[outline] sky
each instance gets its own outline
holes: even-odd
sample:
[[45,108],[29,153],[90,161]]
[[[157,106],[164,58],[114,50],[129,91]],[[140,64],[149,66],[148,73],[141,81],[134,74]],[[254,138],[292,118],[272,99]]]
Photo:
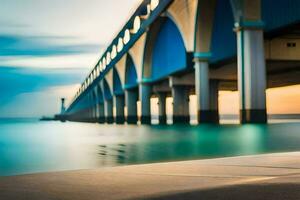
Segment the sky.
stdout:
[[[110,43],[129,18],[139,4],[141,0],[25,0],[0,0],[0,108],[0,118],[9,117],[39,117],[43,115],[52,115],[60,112],[60,98],[65,97],[69,102],[73,97],[80,84],[98,60],[104,50]],[[289,87],[267,90],[268,113],[300,113],[300,86]],[[224,114],[238,113],[238,92],[220,92],[220,111]]]
[[0,117],[39,117],[43,115],[52,115],[59,112],[60,106],[60,98],[65,97],[70,100],[85,77],[95,64],[102,53],[129,18],[139,4],[141,0],[50,0],[0,0],[0,92]]

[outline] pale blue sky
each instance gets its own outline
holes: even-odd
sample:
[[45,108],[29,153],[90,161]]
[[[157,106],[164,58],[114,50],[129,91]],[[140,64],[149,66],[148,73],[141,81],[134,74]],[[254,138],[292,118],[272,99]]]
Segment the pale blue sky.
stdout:
[[97,61],[102,52],[126,22],[141,1],[140,0],[28,0],[0,0],[0,92],[0,117],[38,117],[42,115],[51,115],[59,111],[59,98],[62,96],[71,99],[78,86]]

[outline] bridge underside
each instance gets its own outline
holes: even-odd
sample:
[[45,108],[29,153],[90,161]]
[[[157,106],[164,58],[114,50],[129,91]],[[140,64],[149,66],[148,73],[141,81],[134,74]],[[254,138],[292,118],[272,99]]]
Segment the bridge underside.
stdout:
[[[173,123],[190,123],[189,95],[195,94],[197,99],[196,106],[198,123],[219,123],[218,92],[222,90],[239,91],[240,123],[267,123],[266,102],[266,89],[300,84],[300,14],[295,8],[300,6],[299,1],[293,0],[228,0],[166,0],[164,1],[146,1],[139,8],[133,17],[135,23],[128,23],[121,32],[121,38],[117,38],[109,48],[83,85],[76,99],[71,105],[66,114],[69,120],[109,123],[124,123],[137,124],[139,114],[141,123],[151,123],[151,97],[158,97],[159,123],[165,124],[167,110],[166,97],[173,97]],[[148,9],[139,9],[148,3]],[[156,19],[151,19],[151,15],[156,15]],[[112,54],[123,54],[118,57]],[[95,78],[97,72],[101,74]],[[134,41],[130,42],[131,36]]]
[[[300,84],[300,61],[296,61],[270,60],[266,60],[267,74],[267,88],[273,88],[287,86]],[[233,90],[231,91],[237,90],[237,66],[236,62],[232,62],[221,66],[217,66],[213,67],[210,71],[210,79],[219,80],[220,82],[220,90]]]

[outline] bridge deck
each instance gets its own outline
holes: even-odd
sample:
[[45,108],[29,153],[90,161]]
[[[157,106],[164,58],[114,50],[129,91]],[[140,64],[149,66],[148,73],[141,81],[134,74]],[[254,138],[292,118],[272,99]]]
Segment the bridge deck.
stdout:
[[300,152],[294,153],[287,153],[252,156],[229,158],[168,163],[164,163],[119,167],[90,170],[50,173],[29,175],[0,178],[0,200],[12,199],[17,200],[29,199],[33,200],[38,199],[68,199],[72,200],[85,199],[178,199],[274,199],[300,199]]

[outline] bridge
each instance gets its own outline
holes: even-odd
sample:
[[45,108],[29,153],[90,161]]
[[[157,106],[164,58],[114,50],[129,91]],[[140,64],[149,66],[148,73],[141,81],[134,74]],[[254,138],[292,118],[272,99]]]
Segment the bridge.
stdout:
[[[197,98],[197,119],[199,123],[219,123],[218,94],[220,90],[239,91],[240,123],[267,123],[266,100],[266,89],[300,83],[300,0],[148,0],[144,0],[139,6],[126,24],[107,48],[78,90],[73,100],[64,113],[67,120],[74,121],[124,124],[122,123],[135,124],[139,121],[143,124],[151,124],[151,98],[156,97],[159,101],[159,124],[165,124],[167,119],[166,114],[166,97],[173,97],[173,123],[190,123],[189,102],[189,95],[195,94]],[[140,116],[138,116],[138,107],[140,107]]]

